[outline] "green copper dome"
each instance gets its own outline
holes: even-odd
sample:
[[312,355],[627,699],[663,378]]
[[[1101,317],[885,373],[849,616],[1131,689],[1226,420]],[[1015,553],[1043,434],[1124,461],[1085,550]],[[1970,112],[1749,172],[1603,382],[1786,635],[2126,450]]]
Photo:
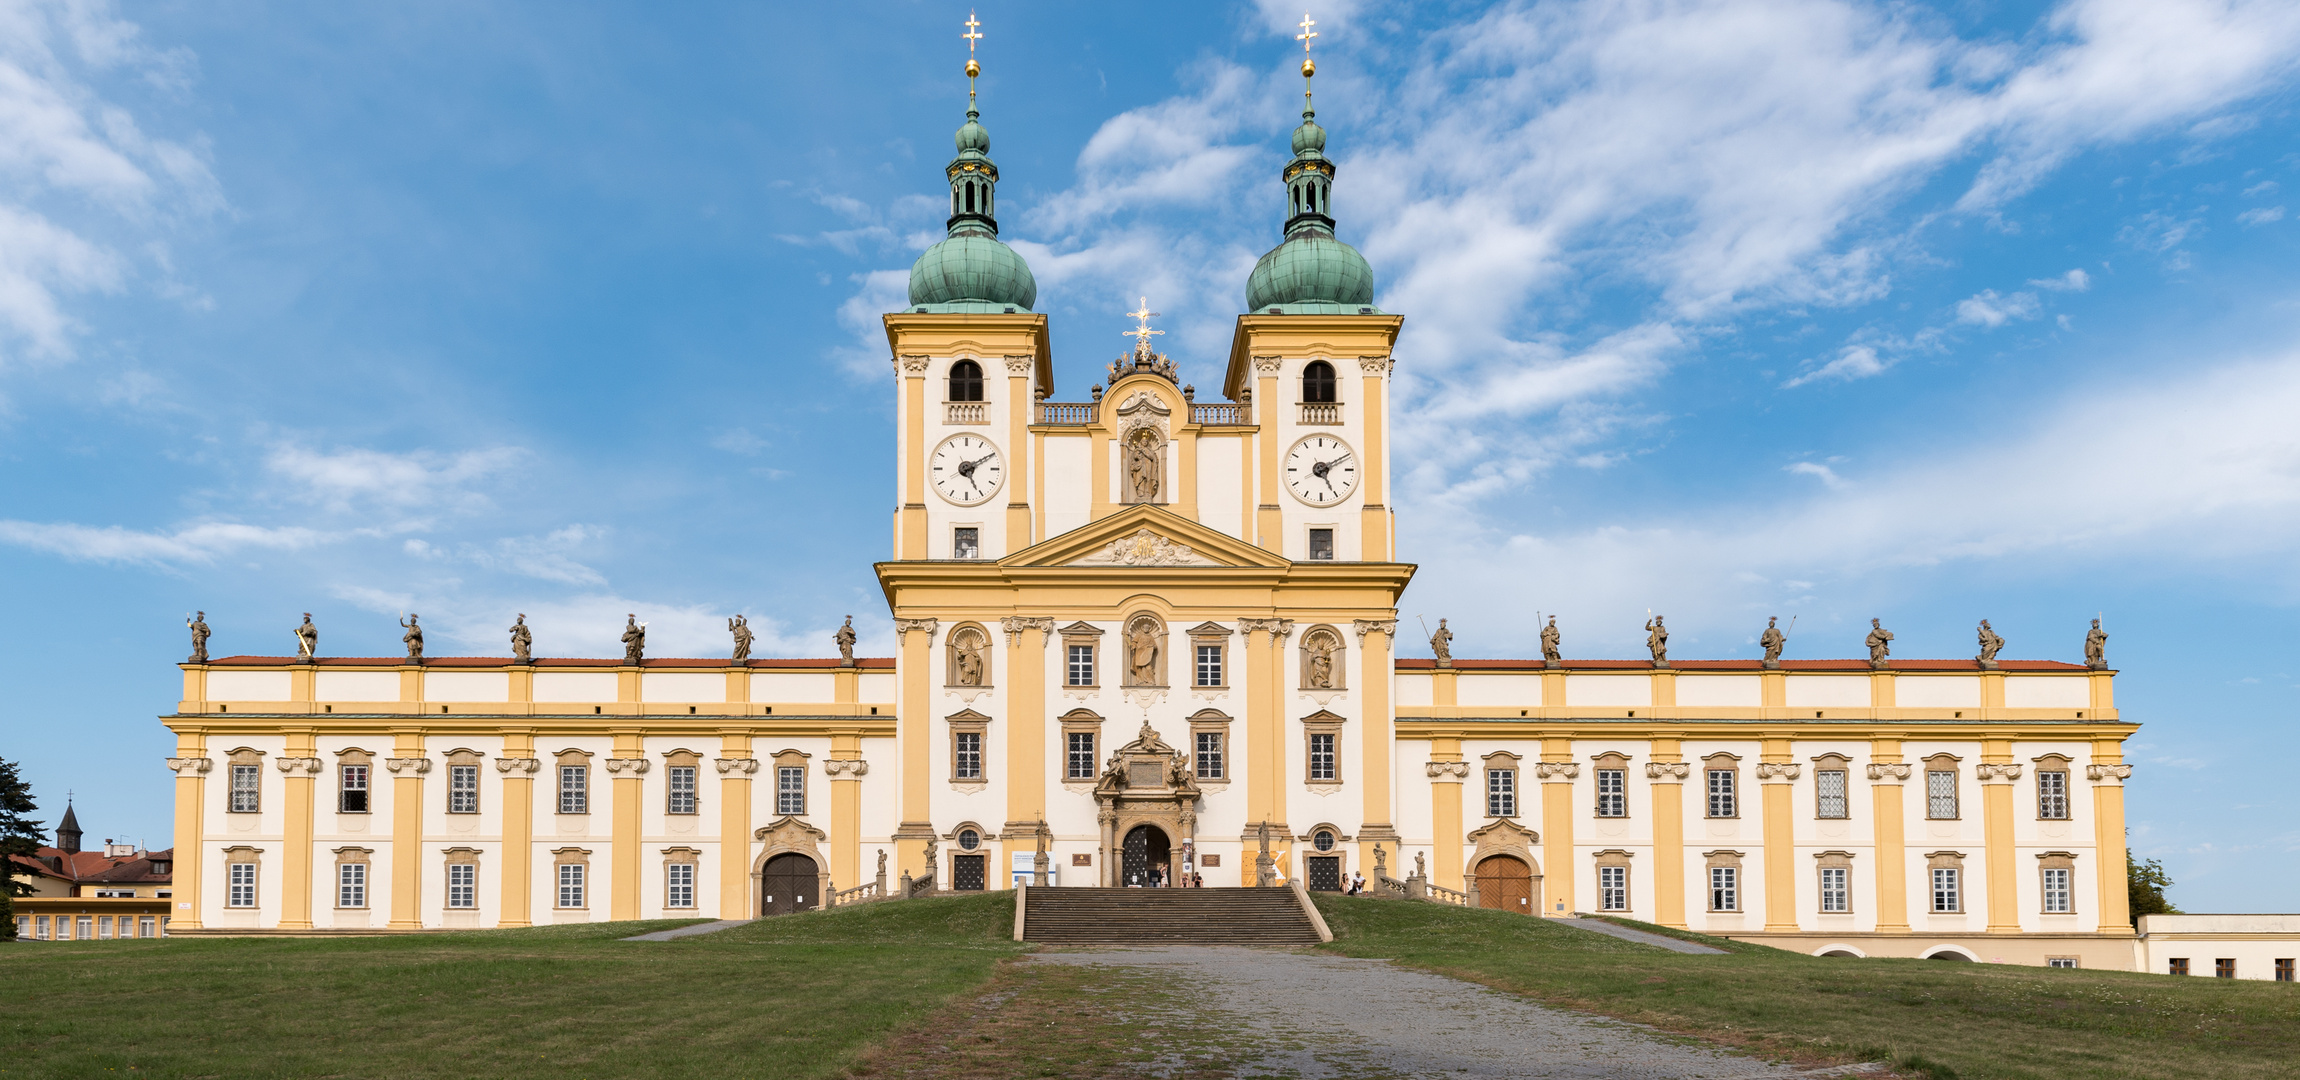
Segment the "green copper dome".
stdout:
[[1036,303],[1036,280],[1022,257],[996,238],[995,189],[999,171],[988,155],[990,138],[970,100],[966,122],[955,132],[956,155],[945,168],[951,192],[951,212],[946,224],[947,238],[931,247],[913,264],[909,284],[909,305],[916,310],[931,306],[943,311],[1003,312],[1008,310],[1027,311]]
[[1314,121],[1314,113],[1306,110],[1292,137],[1293,156],[1283,172],[1290,208],[1283,242],[1260,258],[1247,281],[1247,312],[1262,313],[1278,308],[1286,313],[1359,313],[1372,310],[1373,280],[1369,264],[1355,248],[1335,238],[1330,202],[1335,165],[1323,155],[1327,132]]

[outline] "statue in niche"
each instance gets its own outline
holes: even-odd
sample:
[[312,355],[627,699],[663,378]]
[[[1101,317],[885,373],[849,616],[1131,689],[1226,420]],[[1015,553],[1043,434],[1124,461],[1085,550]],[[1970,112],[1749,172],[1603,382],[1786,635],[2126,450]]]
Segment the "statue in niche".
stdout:
[[1976,659],[1986,666],[1994,667],[1999,652],[2005,644],[2004,639],[1993,631],[1989,620],[1982,619],[1977,629],[1979,652]]
[[514,626],[509,629],[512,652],[517,663],[524,664],[531,661],[532,635],[531,631],[524,621],[524,613],[518,613]]
[[207,642],[211,632],[204,620],[204,611],[200,611],[193,617],[187,620],[186,625],[192,639],[192,652],[186,663],[204,663],[208,661]]
[[1778,665],[1787,638],[1777,625],[1777,616],[1769,618],[1768,625],[1760,638],[1760,644],[1764,651],[1763,662],[1770,666]]
[[1556,663],[1561,661],[1561,633],[1556,623],[1556,616],[1551,615],[1540,633],[1540,644],[1543,657],[1546,663]]
[[304,612],[303,621],[294,631],[298,644],[298,655],[300,659],[309,660],[316,657],[316,646],[318,638],[318,633],[310,612]]
[[1894,638],[1893,633],[1881,627],[1881,620],[1872,617],[1872,629],[1864,641],[1870,651],[1870,662],[1874,668],[1887,664],[1890,653],[1890,643]]
[[755,638],[754,634],[747,625],[747,616],[739,615],[729,619],[728,627],[733,637],[733,648],[732,659],[738,662],[747,661]]
[[1335,642],[1330,636],[1321,633],[1313,636],[1308,645],[1308,668],[1305,681],[1308,687],[1314,689],[1335,689],[1334,669],[1335,657]]
[[1158,502],[1162,468],[1159,451],[1160,438],[1157,430],[1150,428],[1141,428],[1127,438],[1124,452],[1129,501],[1137,503]]
[[2107,666],[2105,659],[2105,643],[2108,636],[2101,627],[2101,619],[2095,618],[2086,637],[2084,648],[2087,667],[2096,670],[2105,670]]
[[841,666],[850,667],[854,666],[854,648],[856,636],[852,628],[852,615],[847,615],[844,623],[833,638],[841,653]]
[[1450,644],[1455,634],[1447,627],[1447,619],[1441,618],[1439,627],[1430,639],[1430,645],[1438,667],[1451,667]]
[[953,662],[952,681],[955,686],[978,687],[985,684],[985,659],[983,653],[984,644],[980,635],[970,630],[961,633],[953,643]]
[[638,666],[643,660],[646,630],[645,624],[637,624],[635,614],[628,614],[627,619],[627,626],[620,639],[625,647],[625,665]]
[[412,613],[398,624],[404,627],[403,643],[407,649],[407,660],[419,662],[423,658],[424,644],[423,633],[419,625],[419,617]]
[[1129,685],[1154,686],[1162,685],[1158,671],[1159,649],[1157,629],[1149,619],[1142,619],[1131,625],[1127,636]]
[[1657,666],[1666,666],[1668,633],[1665,626],[1663,616],[1654,615],[1644,627],[1648,632],[1648,644],[1653,663]]

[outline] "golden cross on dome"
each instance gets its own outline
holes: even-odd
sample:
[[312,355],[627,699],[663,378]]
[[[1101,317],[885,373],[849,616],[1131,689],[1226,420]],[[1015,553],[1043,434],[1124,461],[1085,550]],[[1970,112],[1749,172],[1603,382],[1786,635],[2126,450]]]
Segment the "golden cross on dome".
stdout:
[[1319,35],[1312,29],[1316,24],[1306,11],[1302,22],[1298,24],[1302,31],[1296,38],[1303,43],[1304,55],[1301,70],[1305,80],[1305,114],[1309,113],[1312,107],[1310,85],[1310,81],[1315,71],[1315,64],[1310,55],[1313,40]]
[[1122,336],[1131,336],[1137,339],[1136,352],[1148,353],[1149,349],[1149,337],[1162,335],[1163,331],[1150,328],[1148,319],[1161,315],[1161,313],[1148,310],[1146,297],[1141,297],[1140,302],[1140,309],[1125,314],[1138,320],[1138,326],[1134,329],[1122,331]]
[[1297,35],[1297,39],[1303,42],[1305,54],[1310,52],[1312,40],[1319,35],[1311,29],[1316,25],[1306,11],[1303,21],[1298,24],[1303,33]]
[[970,111],[974,105],[976,94],[974,81],[980,72],[980,66],[975,54],[976,45],[984,36],[979,31],[980,24],[974,12],[970,10],[969,17],[964,24],[969,29],[960,36],[968,42],[969,56],[965,66],[965,72],[969,79],[969,93]]

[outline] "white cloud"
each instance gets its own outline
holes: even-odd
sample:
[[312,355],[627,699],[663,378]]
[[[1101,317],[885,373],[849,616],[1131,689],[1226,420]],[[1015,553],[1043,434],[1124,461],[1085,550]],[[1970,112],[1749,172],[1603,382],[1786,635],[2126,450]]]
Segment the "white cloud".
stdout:
[[2272,194],[2279,190],[2279,185],[2274,181],[2262,181],[2245,189],[2242,193],[2245,197],[2259,197]]
[[2280,205],[2275,207],[2259,208],[2246,211],[2238,215],[2237,220],[2247,227],[2272,223],[2281,220],[2285,216],[2286,208]]
[[1997,328],[2014,319],[2026,320],[2036,317],[2039,312],[2038,300],[2034,293],[2019,292],[2001,296],[1993,290],[1984,291],[1958,303],[1957,310],[1958,321],[1962,323]]
[[211,563],[217,558],[250,550],[299,551],[338,539],[342,535],[300,527],[266,527],[226,522],[197,523],[169,531],[132,530],[121,527],[0,520],[0,541],[78,561],[156,566]]
[[1785,467],[1784,471],[1794,474],[1812,476],[1818,479],[1828,488],[1833,490],[1848,487],[1848,482],[1827,465],[1808,461],[1800,461]]
[[466,542],[446,548],[413,537],[402,543],[405,553],[423,559],[469,563],[480,568],[573,585],[592,586],[607,584],[601,573],[575,560],[574,553],[592,541],[599,539],[606,531],[596,526],[571,525],[542,536],[500,538],[485,544]]
[[885,376],[890,358],[882,314],[901,310],[907,305],[909,274],[906,270],[882,270],[854,276],[862,289],[839,306],[837,321],[855,336],[855,345],[833,349],[833,356],[850,374],[860,377]]
[[289,443],[276,446],[266,458],[267,470],[288,484],[286,495],[341,511],[363,505],[396,510],[421,509],[476,509],[486,505],[485,497],[470,489],[479,482],[503,474],[530,459],[523,448],[500,447],[446,454],[427,451],[396,453],[356,448],[324,452]]
[[2088,274],[2082,268],[2073,268],[2065,274],[2058,277],[2041,279],[2029,279],[2028,284],[2037,288],[2054,291],[2084,292],[2088,290],[2091,282]]
[[1876,348],[1866,345],[1848,345],[1843,348],[1837,357],[1815,370],[1791,379],[1783,384],[1784,388],[1792,388],[1820,381],[1851,381],[1881,374],[1891,366],[1892,362],[1880,357]]

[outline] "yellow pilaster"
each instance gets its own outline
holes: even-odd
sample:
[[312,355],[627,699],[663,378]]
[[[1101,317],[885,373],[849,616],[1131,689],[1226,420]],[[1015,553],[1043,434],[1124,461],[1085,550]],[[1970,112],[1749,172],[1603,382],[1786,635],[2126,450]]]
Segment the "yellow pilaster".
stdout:
[[1100,429],[1091,429],[1090,470],[1091,520],[1099,520],[1113,512],[1111,479],[1112,457],[1114,437]]
[[[738,729],[721,729],[719,757],[731,764],[720,775],[720,866],[718,919],[748,918],[754,916],[750,896],[750,855],[751,807],[753,774],[740,764],[747,761],[756,766],[751,733]],[[850,887],[855,883],[837,878],[834,860],[834,881]],[[834,783],[834,803],[838,789]]]
[[1275,436],[1259,428],[1254,434],[1240,437],[1239,459],[1241,472],[1240,480],[1241,506],[1240,526],[1242,531],[1250,523],[1257,522],[1256,511],[1258,500],[1256,484],[1258,448],[1262,441]]
[[1541,677],[1541,705],[1545,708],[1564,708],[1566,704],[1565,673],[1561,671],[1545,670]]
[[1981,707],[1985,710],[2001,709],[2005,707],[2005,675],[2001,672],[1985,672],[1981,673]]
[[1446,709],[1456,708],[1458,704],[1458,673],[1450,667],[1440,667],[1432,670],[1432,704],[1436,707]]
[[1007,504],[1005,549],[985,555],[1001,556],[1022,549],[1033,543],[1030,501],[1033,489],[1028,482],[1033,473],[1036,446],[1029,436],[1028,426],[1033,406],[1029,376],[1032,358],[1027,356],[1008,356],[1005,361],[1009,372],[1007,413],[1009,422],[1005,450],[1008,459],[1006,492]]
[[[313,893],[313,840],[315,824],[315,772],[307,768],[300,768],[288,774],[285,784],[282,869],[283,885],[281,929],[292,930],[310,929]],[[314,732],[309,729],[288,729],[285,756],[300,759],[312,759],[316,753]]]
[[831,871],[833,884],[841,888],[852,888],[864,883],[860,853],[860,801],[862,768],[860,735],[834,731],[830,755],[831,759],[857,763],[849,766],[835,766],[830,782],[831,800]]
[[1540,829],[1546,865],[1543,869],[1544,892],[1540,914],[1546,917],[1570,916],[1576,909],[1574,818],[1573,810],[1574,780],[1579,771],[1571,756],[1572,742],[1569,738],[1544,738],[1540,768],[1543,803],[1543,818]]
[[1263,821],[1284,824],[1284,812],[1280,804],[1285,772],[1284,718],[1279,711],[1281,700],[1276,693],[1281,639],[1276,619],[1250,619],[1240,621],[1245,632],[1248,688],[1246,727],[1248,742],[1248,829]]
[[1651,675],[1651,694],[1653,706],[1657,708],[1674,708],[1676,704],[1675,682],[1677,675],[1674,670],[1654,670]]
[[[645,783],[636,766],[627,766],[613,777],[612,863],[610,904],[611,918],[617,922],[639,919],[640,825]],[[614,734],[613,755],[627,761],[644,761],[642,737],[634,730]]]
[[2122,774],[2127,771],[2122,764],[2121,740],[2106,738],[2095,741],[2091,765],[2101,771],[2093,784],[2097,883],[2100,933],[2130,936],[2134,933],[2130,915]]
[[[1431,782],[1433,835],[1432,840],[1431,881],[1448,888],[1465,889],[1464,866],[1463,788],[1468,766],[1463,762],[1460,739],[1441,737],[1430,740],[1431,763],[1453,763],[1456,768],[1435,771]],[[1401,868],[1398,873],[1409,873],[1409,869]]]
[[1766,708],[1786,708],[1786,673],[1778,671],[1769,671],[1761,674],[1761,705]]
[[[2000,771],[1994,776],[1982,776],[1987,884],[1987,933],[2018,933],[2019,928],[2013,813],[2014,782]],[[2006,767],[2012,764],[2011,741],[2003,738],[1983,738],[1981,764],[1987,772],[1986,766]]]
[[1655,921],[1664,926],[1685,930],[1685,861],[1683,840],[1684,824],[1682,796],[1685,774],[1678,770],[1690,771],[1690,765],[1681,761],[1681,746],[1677,739],[1655,738],[1650,741],[1649,791],[1653,816]]
[[925,839],[932,834],[931,797],[933,722],[931,715],[930,656],[936,624],[934,620],[897,620],[900,643],[901,699],[899,721],[902,779],[902,819],[898,828],[897,871],[910,868],[916,876],[934,872],[924,862]]
[[[1037,493],[1034,518],[1035,530],[1032,535],[1044,538],[1047,534],[1046,517],[1050,498],[1046,492],[1045,467],[1045,434],[1033,431],[1030,436],[1031,457],[1030,470],[1033,491]],[[1010,550],[1019,550],[1010,543]]]
[[1362,388],[1361,474],[1364,478],[1364,503],[1361,515],[1362,558],[1368,561],[1384,561],[1394,558],[1394,538],[1391,534],[1392,520],[1387,507],[1386,480],[1386,374],[1389,364],[1388,357],[1361,358]]
[[[853,705],[859,702],[859,667],[839,667],[834,670],[834,703],[841,705]],[[852,710],[846,710],[851,714]]]
[[[501,773],[503,836],[501,864],[501,897],[498,923],[500,927],[522,927],[531,925],[532,863],[536,856],[533,840],[534,774],[520,767]],[[505,759],[534,760],[534,736],[532,730],[507,729],[502,754]]]
[[[171,927],[175,929],[199,929],[202,925],[202,886],[206,864],[204,841],[204,798],[206,775],[200,766],[204,762],[210,771],[216,766],[206,757],[205,734],[193,731],[179,734],[176,756],[187,763],[176,770],[173,850],[177,857],[173,869]],[[228,763],[224,776],[228,780]]]
[[[1008,743],[1007,812],[1008,822],[1002,833],[1014,832],[1020,825],[1045,820],[1048,765],[1046,759],[1047,740],[1045,703],[1047,636],[1052,626],[1052,619],[1020,618],[1010,623],[1007,664],[1009,731]],[[1005,866],[995,876],[995,888],[1008,884]],[[1028,849],[1035,851],[1035,834]]]
[[1360,621],[1360,670],[1366,672],[1360,696],[1363,726],[1360,750],[1363,792],[1359,856],[1363,866],[1372,866],[1372,845],[1387,842],[1395,852],[1397,839],[1391,810],[1393,766],[1395,750],[1394,723],[1390,700],[1394,620]]
[[750,702],[750,677],[747,667],[738,664],[730,666],[725,672],[725,700],[740,713],[749,711],[742,707]]
[[1895,675],[1888,671],[1871,673],[1872,708],[1895,708],[1897,700]]
[[897,557],[907,561],[928,558],[926,531],[926,468],[929,449],[925,444],[926,386],[927,357],[899,357],[902,411],[901,419],[902,500],[899,516]]
[[1769,933],[1794,933],[1798,929],[1796,904],[1794,840],[1792,814],[1792,776],[1783,768],[1793,768],[1790,739],[1768,737],[1761,741],[1760,771],[1773,774],[1759,778],[1762,788],[1765,889],[1764,929]]
[[1870,774],[1872,783],[1878,924],[1878,933],[1905,933],[1909,931],[1904,818],[1904,782],[1914,766],[1901,762],[1901,747],[1898,737],[1872,740]]
[[1256,442],[1260,466],[1259,499],[1255,520],[1254,542],[1263,549],[1283,553],[1282,516],[1277,503],[1282,486],[1280,478],[1281,459],[1285,449],[1280,443],[1280,398],[1277,360],[1256,357],[1253,361],[1257,376],[1254,397],[1259,426]]
[[1178,476],[1177,501],[1167,508],[1179,515],[1194,521],[1200,520],[1198,459],[1200,432],[1192,417],[1185,415],[1173,436],[1177,444]]
[[404,765],[392,775],[393,825],[390,862],[391,894],[388,928],[396,930],[421,930],[421,883],[424,858],[422,845],[424,798],[425,736],[420,728],[411,728],[394,731],[394,757],[421,764]]

